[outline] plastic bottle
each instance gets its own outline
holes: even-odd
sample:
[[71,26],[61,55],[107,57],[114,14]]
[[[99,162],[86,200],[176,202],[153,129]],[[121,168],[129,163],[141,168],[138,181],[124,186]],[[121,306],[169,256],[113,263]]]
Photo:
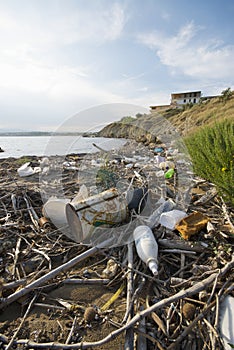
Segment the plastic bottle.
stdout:
[[157,203],[161,205],[156,209],[153,212],[149,217],[148,219],[144,220],[147,226],[151,228],[152,228],[156,227],[159,223],[160,216],[163,212],[167,212],[172,210],[175,206],[175,203],[170,199],[165,201],[162,197]]
[[157,275],[158,273],[158,259],[157,261],[158,253],[158,246],[152,231],[149,227],[144,225],[140,225],[134,230],[133,235],[137,252],[141,260],[146,264],[153,274],[153,275]]

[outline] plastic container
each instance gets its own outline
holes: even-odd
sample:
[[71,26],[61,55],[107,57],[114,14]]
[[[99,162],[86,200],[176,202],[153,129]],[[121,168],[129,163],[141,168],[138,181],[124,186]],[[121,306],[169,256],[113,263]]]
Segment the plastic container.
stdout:
[[81,242],[85,239],[91,237],[92,233],[96,227],[102,226],[107,227],[120,223],[126,220],[128,216],[128,208],[127,203],[125,199],[119,197],[118,191],[114,188],[113,188],[84,199],[80,201],[69,203],[66,206],[66,215],[67,221],[71,230],[72,239],[77,242]]
[[66,212],[65,211],[66,204],[70,202],[70,200],[68,199],[60,199],[56,197],[51,197],[44,205],[42,210],[44,217],[49,218],[54,225],[59,229],[64,227],[67,226]]
[[161,225],[171,230],[174,230],[177,223],[182,219],[188,215],[183,211],[178,210],[174,209],[166,212],[163,212],[160,217],[159,222]]
[[157,147],[154,149],[154,153],[162,153],[164,150],[164,148],[162,147]]
[[155,162],[158,164],[163,163],[161,162],[165,162],[165,157],[158,155],[157,155],[153,158],[155,158]]
[[162,162],[159,164],[159,168],[163,170],[174,169],[175,167],[175,163],[171,161],[170,161],[166,160],[168,161]]
[[136,228],[133,233],[133,237],[135,241],[135,244],[138,255],[142,261],[146,264],[153,274],[153,275],[157,275],[158,273],[158,245],[156,241],[152,231],[148,226],[142,225]]
[[234,344],[234,330],[233,326],[234,312],[234,299],[231,295],[227,295],[221,303],[220,308],[220,318],[219,325],[222,341],[223,339],[224,345],[224,349],[226,350],[230,350],[231,348],[232,347],[228,344]]
[[21,177],[26,177],[40,172],[41,170],[41,168],[39,167],[35,167],[33,168],[29,165],[32,163],[28,162],[24,164],[19,168],[17,169],[18,175]]
[[175,172],[173,168],[171,168],[168,170],[167,171],[164,176],[165,176],[165,179],[169,179],[172,178]]
[[152,228],[156,227],[159,223],[160,217],[163,212],[167,212],[172,210],[175,206],[175,203],[170,199],[166,201],[162,198],[156,203],[161,205],[155,210],[153,212],[149,217],[149,218],[145,220],[145,224],[146,223],[148,227]]
[[183,238],[187,240],[188,239],[193,235],[197,233],[203,229],[207,224],[209,220],[208,217],[203,214],[199,212],[196,211],[183,218],[177,223],[175,227],[180,233]]

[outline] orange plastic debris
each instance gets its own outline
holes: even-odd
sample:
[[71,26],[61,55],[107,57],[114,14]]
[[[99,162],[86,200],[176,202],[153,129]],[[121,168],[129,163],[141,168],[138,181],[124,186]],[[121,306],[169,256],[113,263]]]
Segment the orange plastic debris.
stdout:
[[208,217],[207,217],[199,212],[195,212],[180,220],[175,227],[180,233],[182,237],[186,240],[187,240],[193,235],[197,233],[206,226],[207,222],[209,221]]

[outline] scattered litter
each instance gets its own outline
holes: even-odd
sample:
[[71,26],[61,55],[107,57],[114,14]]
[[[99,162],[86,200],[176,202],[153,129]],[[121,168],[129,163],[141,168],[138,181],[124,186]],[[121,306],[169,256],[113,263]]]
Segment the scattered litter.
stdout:
[[155,209],[151,215],[146,219],[145,220],[146,225],[152,228],[156,227],[159,223],[161,215],[163,212],[167,212],[172,210],[174,208],[175,204],[173,201],[173,200],[170,199],[166,201],[162,198],[161,197],[157,204],[159,204],[159,207]]
[[67,170],[76,170],[80,169],[76,166],[76,162],[74,161],[69,161],[71,162],[65,161],[63,164],[63,168]]
[[31,165],[30,166],[31,162],[26,162],[28,163],[23,164],[17,171],[20,177],[25,177],[33,175],[40,172],[41,170],[41,168],[39,167],[34,167],[34,169]]
[[115,260],[111,259],[110,258],[107,262],[107,266],[106,267],[102,272],[102,277],[105,278],[112,278],[116,275],[118,267],[118,265]]
[[230,350],[234,345],[234,299],[231,295],[227,295],[221,303],[220,308],[220,326],[221,336],[223,340],[225,350]]
[[[233,343],[233,305],[234,267],[232,221],[234,217],[233,208],[226,204],[217,192],[214,185],[194,175],[188,162],[172,144],[155,153],[157,145],[150,144],[149,149],[131,140],[121,149],[120,155],[97,147],[98,153],[83,155],[54,156],[41,158],[31,157],[29,162],[18,168],[22,161],[1,159],[0,213],[0,311],[0,341],[2,348],[50,348],[54,343],[56,348],[88,348],[99,347],[115,349],[129,342],[131,332],[138,345],[142,337],[145,348],[150,349],[229,349]],[[102,230],[106,232],[105,239],[110,237],[111,245],[102,240],[95,246],[95,238]],[[170,170],[174,172],[168,179],[165,174]],[[182,216],[170,215],[178,211]],[[41,176],[32,176],[39,171]],[[112,246],[112,235],[116,241]],[[78,173],[81,165],[83,174]],[[127,231],[129,236],[122,240]]]
[[164,152],[164,148],[160,147],[156,147],[154,150],[154,153],[160,153]]
[[51,197],[47,202],[43,205],[42,212],[45,218],[50,219],[50,220],[56,227],[60,229],[67,226],[67,221],[65,209],[66,208],[66,204],[70,202],[70,200],[62,198]]
[[175,228],[179,231],[181,235],[184,239],[188,239],[193,235],[197,233],[203,229],[207,224],[209,220],[206,216],[199,212],[195,211],[189,215],[178,222],[175,226]]
[[135,242],[137,252],[140,258],[149,268],[153,274],[153,275],[157,275],[158,273],[158,246],[154,236],[151,230],[148,226],[140,225],[142,226],[139,226],[134,230],[133,235]]
[[174,209],[166,212],[163,212],[160,217],[159,222],[161,225],[171,230],[174,230],[176,226],[177,223],[183,218],[187,216],[187,213],[183,211]]
[[48,166],[50,163],[49,158],[48,157],[44,157],[40,160],[39,158],[39,161],[40,167]]
[[169,179],[172,178],[175,172],[176,171],[172,168],[171,168],[167,170],[165,174],[165,179]]
[[165,170],[174,169],[175,167],[175,166],[174,162],[170,161],[164,161],[166,162],[162,162],[159,164],[159,168],[163,170]]
[[160,178],[160,177],[164,177],[165,175],[164,171],[162,170],[156,172],[156,176]]
[[157,165],[159,165],[164,162],[165,162],[165,157],[158,155],[157,154],[154,158]]
[[45,229],[50,227],[51,225],[49,220],[47,220],[49,219],[45,217],[41,217],[38,222],[40,227],[41,227]]
[[77,242],[81,242],[89,237],[92,233],[95,227],[103,226],[107,227],[119,223],[124,222],[127,218],[128,214],[128,210],[127,203],[124,198],[120,198],[118,191],[114,188],[113,188],[92,196],[80,201],[68,203],[66,206],[66,218],[72,233],[72,238]]

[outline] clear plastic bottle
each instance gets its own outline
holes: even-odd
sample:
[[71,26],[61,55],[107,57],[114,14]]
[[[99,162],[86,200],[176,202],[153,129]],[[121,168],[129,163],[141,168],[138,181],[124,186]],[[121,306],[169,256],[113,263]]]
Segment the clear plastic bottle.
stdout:
[[135,229],[133,233],[133,237],[135,241],[136,248],[138,255],[142,261],[146,264],[153,274],[153,275],[157,275],[158,273],[158,245],[156,241],[152,231],[149,227],[144,225],[140,225]]
[[160,206],[156,209],[153,212],[148,218],[144,220],[144,221],[148,227],[152,228],[151,229],[155,227],[159,224],[160,215],[164,212],[166,212],[170,211],[175,207],[175,203],[170,199],[165,201],[162,197],[156,204],[160,204]]

